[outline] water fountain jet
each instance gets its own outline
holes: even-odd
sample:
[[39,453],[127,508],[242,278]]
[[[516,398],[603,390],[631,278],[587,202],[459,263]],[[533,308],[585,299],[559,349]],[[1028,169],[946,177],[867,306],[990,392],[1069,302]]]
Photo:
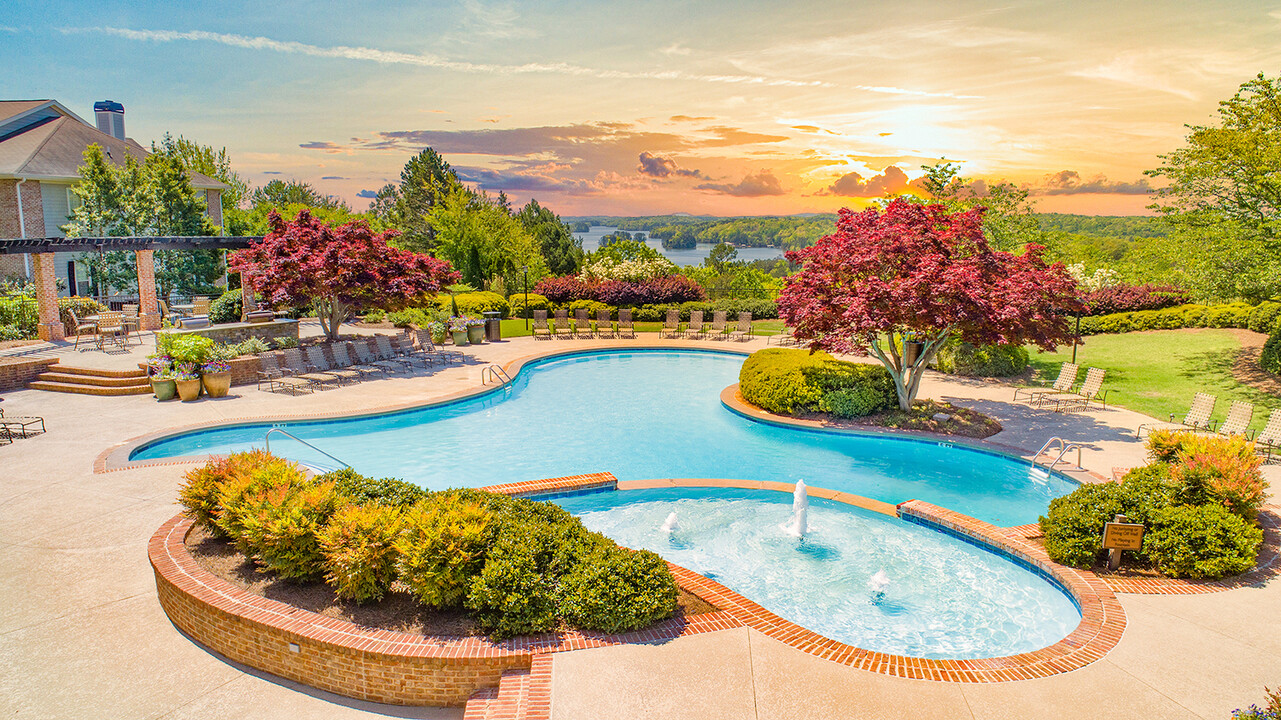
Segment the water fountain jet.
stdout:
[[660,529],[664,532],[670,534],[680,529],[676,511],[672,511],[667,517]]
[[784,532],[803,539],[808,532],[808,510],[809,504],[806,486],[803,480],[797,480],[793,495],[792,518],[791,522],[783,526]]

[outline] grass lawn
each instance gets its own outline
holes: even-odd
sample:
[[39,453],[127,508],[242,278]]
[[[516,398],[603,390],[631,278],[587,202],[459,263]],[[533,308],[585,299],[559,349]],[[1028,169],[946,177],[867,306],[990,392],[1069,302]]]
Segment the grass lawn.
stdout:
[[[1245,400],[1256,405],[1251,428],[1256,431],[1264,426],[1272,409],[1281,407],[1281,398],[1240,383],[1233,377],[1231,369],[1241,346],[1231,329],[1192,329],[1089,336],[1077,350],[1077,361],[1083,367],[1078,378],[1083,380],[1086,366],[1106,369],[1104,388],[1110,388],[1108,402],[1164,420],[1173,412],[1179,420],[1186,412],[1196,392],[1207,392],[1218,397],[1213,419],[1221,422],[1233,400]],[[1061,363],[1071,360],[1072,349],[1069,345],[1053,353],[1040,353],[1031,347],[1031,364],[1037,370],[1036,384],[1050,385],[1057,376]]]

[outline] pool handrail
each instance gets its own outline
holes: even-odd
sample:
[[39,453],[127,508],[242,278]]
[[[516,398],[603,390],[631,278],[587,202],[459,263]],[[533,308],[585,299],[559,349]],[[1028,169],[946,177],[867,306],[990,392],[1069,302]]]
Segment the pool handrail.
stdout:
[[264,436],[264,440],[266,447],[266,451],[270,453],[270,435],[277,432],[286,436],[312,449],[330,459],[340,464],[345,468],[352,468],[349,464],[306,441],[301,439],[279,427],[273,427],[268,430]]

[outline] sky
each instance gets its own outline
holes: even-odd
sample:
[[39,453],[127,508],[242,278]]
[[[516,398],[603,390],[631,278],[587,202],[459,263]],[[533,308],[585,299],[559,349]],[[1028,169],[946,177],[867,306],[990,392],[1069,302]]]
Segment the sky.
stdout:
[[408,2],[355,0],[329,6],[316,2],[8,2],[0,10],[0,99],[54,98],[91,121],[93,101],[111,99],[125,104],[127,133],[145,145],[168,132],[229,150],[235,169],[252,184],[296,177],[359,208],[426,145],[440,152],[466,182],[523,203],[533,196],[563,216],[664,214],[767,215],[832,211],[906,188],[924,166],[945,159],[959,162],[966,177],[1027,187],[1040,211],[1112,215],[1145,214],[1158,156],[1181,147],[1189,124],[1213,124],[1218,103],[1259,72],[1275,77],[1281,69],[1281,2],[965,2],[687,2]]

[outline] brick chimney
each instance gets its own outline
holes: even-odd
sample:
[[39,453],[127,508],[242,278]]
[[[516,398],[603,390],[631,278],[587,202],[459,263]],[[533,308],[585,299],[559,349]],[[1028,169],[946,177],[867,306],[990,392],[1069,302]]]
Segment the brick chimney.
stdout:
[[110,135],[120,140],[125,140],[124,117],[124,108],[122,104],[108,100],[94,103],[94,110],[98,129],[102,132]]

